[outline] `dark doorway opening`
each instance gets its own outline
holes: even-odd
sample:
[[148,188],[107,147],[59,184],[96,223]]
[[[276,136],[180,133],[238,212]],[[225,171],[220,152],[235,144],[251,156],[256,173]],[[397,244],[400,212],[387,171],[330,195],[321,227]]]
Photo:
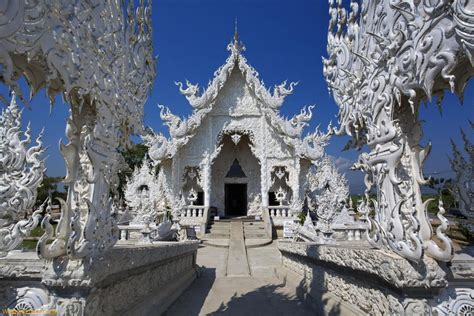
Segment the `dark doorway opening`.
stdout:
[[276,199],[276,195],[275,192],[268,192],[269,206],[275,206],[279,205],[279,203]]
[[197,192],[198,196],[197,197],[197,201],[196,199],[195,205],[204,205],[204,192]]
[[247,184],[225,184],[225,205],[226,209],[225,211],[227,216],[246,216],[247,212]]

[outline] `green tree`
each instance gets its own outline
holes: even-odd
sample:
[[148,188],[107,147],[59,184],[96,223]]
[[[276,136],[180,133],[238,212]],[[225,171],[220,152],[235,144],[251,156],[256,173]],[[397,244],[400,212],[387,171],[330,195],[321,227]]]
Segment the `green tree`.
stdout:
[[128,168],[125,168],[118,173],[119,182],[118,189],[118,193],[120,198],[124,198],[124,189],[126,182],[127,178],[130,177],[136,167],[140,166],[148,151],[148,147],[143,144],[134,144],[129,148],[120,151]]
[[66,194],[65,190],[60,190],[59,185],[63,179],[62,177],[50,177],[45,175],[41,184],[38,189],[37,193],[37,197],[35,205],[37,207],[41,205],[49,196],[51,194],[53,201],[58,197],[66,200]]
[[432,189],[437,191],[437,194],[429,194],[423,195],[423,201],[432,198],[435,200],[428,204],[428,212],[436,214],[438,211],[438,205],[439,197],[441,196],[445,210],[449,213],[449,209],[456,208],[456,200],[452,188],[452,179],[438,178],[430,178],[427,186]]

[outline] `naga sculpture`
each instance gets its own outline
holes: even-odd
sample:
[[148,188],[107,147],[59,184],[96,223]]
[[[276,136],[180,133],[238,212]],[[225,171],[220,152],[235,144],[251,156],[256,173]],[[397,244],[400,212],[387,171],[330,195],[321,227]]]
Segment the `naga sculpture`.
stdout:
[[66,255],[73,258],[95,257],[113,246],[117,239],[117,228],[111,213],[110,192],[115,191],[118,183],[117,172],[120,162],[118,147],[128,143],[130,134],[142,132],[143,108],[155,76],[155,60],[153,56],[151,24],[151,1],[140,1],[136,8],[133,1],[124,2],[110,1],[91,2],[87,1],[42,1],[33,3],[23,0],[6,0],[0,30],[0,79],[19,96],[23,95],[17,80],[24,75],[32,95],[44,87],[53,103],[55,94],[61,94],[70,106],[70,114],[66,126],[67,144],[61,144],[61,152],[66,162],[67,174],[64,182],[68,187],[67,200],[63,202],[61,219],[54,234],[47,222],[43,223],[49,230],[39,243],[40,256],[49,259]]
[[41,218],[41,209],[34,212],[32,216],[27,219],[22,219],[32,210],[37,198],[37,189],[41,184],[45,170],[44,163],[40,157],[44,151],[42,144],[42,132],[36,140],[36,145],[27,148],[31,142],[31,133],[29,125],[24,133],[21,129],[21,121],[22,113],[17,105],[15,93],[12,93],[10,105],[2,111],[0,118],[0,257],[4,256],[19,245],[31,232],[38,224]]
[[319,125],[313,133],[308,133],[303,139],[303,140],[298,142],[295,147],[298,155],[306,158],[310,160],[313,164],[320,160],[324,155],[324,149],[328,144],[330,138],[334,133],[330,123],[328,127],[328,133],[323,133],[319,131]]
[[451,240],[443,238],[438,244],[433,239],[433,231],[427,215],[427,204],[422,201],[420,186],[426,183],[422,171],[423,163],[430,150],[430,144],[424,147],[419,144],[422,134],[421,123],[417,120],[420,101],[429,100],[435,95],[441,98],[446,88],[461,96],[466,83],[474,72],[474,2],[462,0],[423,1],[363,0],[360,9],[358,1],[350,0],[350,11],[344,8],[341,0],[336,3],[329,1],[328,57],[323,60],[325,78],[339,109],[340,128],[337,133],[352,136],[350,147],[360,148],[367,143],[371,152],[361,154],[359,161],[354,167],[365,172],[366,194],[365,208],[369,207],[369,193],[374,187],[376,191],[375,218],[369,218],[371,228],[367,239],[376,247],[387,247],[401,256],[414,261],[420,261],[424,254],[442,261],[450,261],[453,254]]

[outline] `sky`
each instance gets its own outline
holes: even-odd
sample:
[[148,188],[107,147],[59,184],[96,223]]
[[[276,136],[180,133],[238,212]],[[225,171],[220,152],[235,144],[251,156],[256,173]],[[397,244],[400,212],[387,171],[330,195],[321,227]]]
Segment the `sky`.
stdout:
[[[191,114],[191,108],[184,97],[179,92],[174,82],[187,80],[205,87],[216,69],[224,63],[229,54],[225,48],[233,37],[235,21],[237,17],[240,38],[247,48],[244,54],[248,61],[260,74],[267,87],[271,87],[285,80],[299,82],[293,95],[287,97],[281,109],[282,115],[291,116],[298,112],[305,105],[316,105],[312,121],[306,132],[313,131],[318,124],[325,129],[330,121],[336,124],[338,108],[329,93],[323,75],[322,57],[326,55],[328,12],[327,1],[308,0],[154,0],[153,5],[153,29],[154,53],[158,56],[157,75],[151,94],[145,106],[145,125],[150,126],[156,131],[166,132],[160,119],[157,104],[166,104],[176,114],[183,116]],[[451,154],[450,138],[461,145],[460,128],[472,135],[468,120],[474,121],[474,80],[470,80],[465,91],[463,106],[456,97],[447,91],[443,104],[442,116],[434,103],[421,108],[420,118],[423,122],[424,136],[420,144],[424,145],[431,140],[433,149],[425,164],[425,175],[444,177],[452,176],[448,159]],[[23,117],[24,125],[30,120],[34,136],[45,126],[44,142],[47,147],[47,174],[51,176],[63,176],[65,172],[64,162],[59,153],[59,138],[65,139],[64,132],[69,107],[58,97],[51,112],[43,90],[32,99],[30,109],[25,109]],[[352,194],[361,194],[364,188],[362,172],[348,170],[359,154],[356,150],[342,151],[349,138],[345,136],[333,137],[327,148],[327,153],[333,156],[340,171],[346,173]],[[0,87],[0,93],[5,96],[5,87]]]

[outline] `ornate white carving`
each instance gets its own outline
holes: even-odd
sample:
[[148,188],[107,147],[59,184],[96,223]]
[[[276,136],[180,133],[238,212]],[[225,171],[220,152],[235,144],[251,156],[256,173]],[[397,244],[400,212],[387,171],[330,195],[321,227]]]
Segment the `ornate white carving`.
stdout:
[[20,220],[31,211],[36,201],[37,189],[41,184],[45,170],[44,163],[40,158],[44,151],[41,140],[42,131],[36,140],[36,145],[28,148],[31,141],[31,134],[29,125],[24,133],[21,129],[21,121],[22,113],[17,105],[15,93],[12,93],[10,105],[2,111],[0,118],[0,257],[4,256],[20,244],[25,237],[37,226],[41,218],[41,210],[35,212],[26,219]]
[[50,302],[50,298],[49,293],[45,290],[40,288],[32,287],[23,287],[16,289],[16,296],[15,301],[8,306],[8,309],[20,314],[29,311],[39,314],[39,311],[45,311],[45,314],[53,310],[49,308]]
[[151,216],[151,221],[155,221],[159,215],[167,209],[171,209],[174,203],[174,199],[169,189],[169,185],[166,181],[165,176],[161,168],[157,175],[155,168],[151,166],[150,162],[146,159],[144,159],[140,168],[136,168],[131,176],[127,181],[124,192],[127,205],[131,208],[133,216],[131,223],[134,224],[139,224],[144,222],[144,216]]
[[[464,142],[464,150],[467,155],[467,158],[463,157],[460,151],[454,142],[451,139],[453,154],[453,159],[450,158],[451,167],[455,174],[454,185],[454,192],[459,205],[459,209],[467,218],[474,218],[474,188],[472,183],[472,179],[474,170],[474,147],[463,130],[461,130],[462,137]],[[474,124],[471,122],[471,128],[474,128]]]
[[[144,141],[150,148],[149,154],[155,163],[161,163],[164,159],[173,158],[180,148],[187,144],[192,137],[197,133],[197,128],[203,124],[204,120],[220,101],[219,97],[220,93],[230,77],[234,69],[238,69],[242,75],[245,82],[244,88],[248,93],[242,96],[238,96],[240,107],[229,112],[228,116],[235,117],[246,116],[250,114],[261,115],[260,110],[253,114],[256,102],[257,102],[261,111],[275,130],[284,140],[286,144],[297,149],[298,155],[315,159],[319,158],[321,145],[325,146],[322,134],[315,134],[308,137],[304,143],[300,138],[303,130],[311,119],[314,106],[304,107],[299,114],[290,119],[285,118],[279,115],[278,110],[287,95],[291,94],[296,83],[290,83],[288,89],[285,82],[274,87],[273,93],[266,89],[257,72],[249,65],[242,53],[245,49],[238,40],[237,34],[227,48],[231,54],[224,64],[214,73],[214,77],[202,94],[199,93],[199,86],[186,82],[186,89],[181,82],[177,82],[180,91],[187,99],[194,111],[188,118],[181,118],[173,114],[167,107],[160,105],[160,116],[164,124],[168,126],[171,138],[167,139],[161,134],[155,134],[149,128],[149,134],[143,137]],[[246,135],[251,138],[252,145],[251,149],[257,157],[261,157],[261,144],[256,144],[254,135],[260,133],[258,129],[250,131],[247,125],[243,125],[239,128],[230,125],[222,129],[217,141],[219,145],[223,135],[230,134],[234,143],[239,144],[239,136]]]
[[232,135],[231,134],[231,138],[234,144],[237,145],[238,145],[239,141],[240,142],[241,137],[242,136],[236,133]]
[[287,193],[284,189],[283,191],[281,185],[275,193],[275,198],[276,200],[279,204],[280,206],[284,205],[282,204],[287,201]]
[[250,216],[262,216],[262,202],[261,195],[259,194],[255,194],[249,198],[250,201],[248,207],[247,215]]
[[188,200],[193,206],[196,201],[197,201],[198,197],[197,193],[194,188],[191,188],[191,189],[188,194],[187,198]]
[[474,290],[471,288],[460,288],[453,288],[443,289],[439,295],[436,300],[437,305],[433,306],[433,311],[435,315],[460,315],[465,316],[474,314]]
[[334,232],[334,225],[337,219],[339,224],[343,220],[350,224],[353,220],[346,217],[341,217],[341,213],[345,207],[345,202],[349,196],[349,189],[345,177],[338,172],[334,164],[328,156],[324,156],[307,174],[305,186],[308,209],[317,216],[317,225],[313,224],[310,212],[307,213],[303,226],[295,225],[295,240],[314,241],[326,243],[333,241],[331,236]]
[[442,97],[445,87],[461,96],[467,80],[474,74],[472,35],[474,31],[474,4],[469,1],[452,1],[424,2],[379,0],[362,2],[360,16],[358,2],[351,0],[349,13],[342,5],[342,1],[338,1],[336,6],[330,1],[330,17],[328,37],[328,56],[324,61],[324,75],[339,109],[340,133],[345,133],[353,137],[350,146],[359,148],[367,142],[372,152],[362,154],[356,167],[366,172],[367,199],[372,185],[377,189],[376,218],[371,220],[372,240],[411,260],[420,260],[424,253],[439,260],[448,261],[452,258],[451,241],[437,245],[433,239],[433,232],[426,213],[426,204],[422,202],[420,185],[426,184],[422,174],[422,164],[429,152],[430,145],[424,148],[418,144],[421,138],[421,126],[417,119],[419,105],[422,100],[430,99],[433,94]]
[[317,163],[315,172],[310,172],[307,177],[308,189],[308,195],[310,200],[309,207],[316,213],[318,220],[318,229],[324,232],[331,231],[330,226],[334,219],[341,211],[349,196],[349,190],[347,182],[344,176],[340,174],[334,164],[329,157],[325,156],[321,161]]
[[[65,2],[39,2],[33,4],[23,0],[5,3],[8,10],[4,12],[5,23],[0,24],[0,50],[2,69],[1,79],[21,97],[21,92],[17,81],[22,75],[26,76],[32,95],[45,86],[52,102],[55,94],[60,93],[70,105],[70,115],[65,131],[70,142],[60,148],[67,164],[67,175],[64,181],[68,188],[68,200],[62,203],[62,214],[55,236],[49,223],[49,214],[42,220],[47,232],[38,244],[42,258],[50,258],[65,255],[75,257],[96,256],[111,247],[116,241],[117,228],[111,215],[109,192],[116,190],[119,161],[117,149],[119,145],[129,142],[130,133],[142,131],[143,107],[155,75],[155,60],[153,56],[151,26],[151,3],[142,0],[135,9],[133,1],[128,2],[128,8],[121,2],[105,2],[91,3],[87,1]],[[51,243],[47,242],[52,238],[56,239]]]

